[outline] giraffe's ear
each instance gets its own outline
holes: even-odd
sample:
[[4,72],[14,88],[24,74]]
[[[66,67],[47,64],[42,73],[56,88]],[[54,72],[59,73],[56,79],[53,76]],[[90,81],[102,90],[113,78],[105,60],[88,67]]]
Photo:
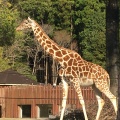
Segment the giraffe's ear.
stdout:
[[31,22],[32,22],[32,20],[29,16],[28,18],[28,21]]

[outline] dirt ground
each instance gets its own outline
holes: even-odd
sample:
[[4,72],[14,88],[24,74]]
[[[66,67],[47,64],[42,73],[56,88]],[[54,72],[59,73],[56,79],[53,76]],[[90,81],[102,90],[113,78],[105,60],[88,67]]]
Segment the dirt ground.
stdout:
[[[105,100],[105,104],[100,115],[100,120],[116,120],[116,114],[115,114],[113,106],[111,102],[107,99]],[[97,110],[98,108],[97,103],[93,103],[95,102],[91,103],[88,105],[86,105],[88,117],[89,117],[89,120],[95,120],[96,114],[97,114]]]

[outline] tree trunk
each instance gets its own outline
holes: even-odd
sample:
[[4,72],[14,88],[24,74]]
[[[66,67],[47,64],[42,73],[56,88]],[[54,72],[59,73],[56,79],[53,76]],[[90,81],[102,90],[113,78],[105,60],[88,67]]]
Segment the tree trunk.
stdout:
[[107,69],[111,79],[111,90],[113,93],[113,94],[117,95],[118,78],[119,72],[119,40],[118,36],[119,32],[119,13],[118,4],[118,0],[108,0],[106,4],[106,43],[107,59]]

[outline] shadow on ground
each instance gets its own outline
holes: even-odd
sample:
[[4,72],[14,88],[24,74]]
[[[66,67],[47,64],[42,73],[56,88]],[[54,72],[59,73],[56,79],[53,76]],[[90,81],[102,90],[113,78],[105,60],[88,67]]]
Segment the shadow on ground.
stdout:
[[[64,116],[63,120],[85,120],[84,117],[83,112],[79,110],[76,110],[72,112],[67,114],[67,115]],[[50,119],[53,120],[60,120],[60,117],[56,117],[55,119]]]

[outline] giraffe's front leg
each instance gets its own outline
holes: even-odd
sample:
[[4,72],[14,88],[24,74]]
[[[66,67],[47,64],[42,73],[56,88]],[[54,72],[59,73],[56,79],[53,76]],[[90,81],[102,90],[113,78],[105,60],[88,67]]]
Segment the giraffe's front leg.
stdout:
[[67,98],[68,94],[68,84],[64,81],[66,80],[62,80],[63,84],[63,94],[62,107],[61,113],[60,120],[63,120],[64,113],[66,105]]
[[82,106],[83,111],[85,120],[89,120],[88,119],[85,106],[84,100],[82,94],[82,93],[79,82],[78,83],[78,79],[76,79],[74,85],[75,91],[77,92],[80,103]]

